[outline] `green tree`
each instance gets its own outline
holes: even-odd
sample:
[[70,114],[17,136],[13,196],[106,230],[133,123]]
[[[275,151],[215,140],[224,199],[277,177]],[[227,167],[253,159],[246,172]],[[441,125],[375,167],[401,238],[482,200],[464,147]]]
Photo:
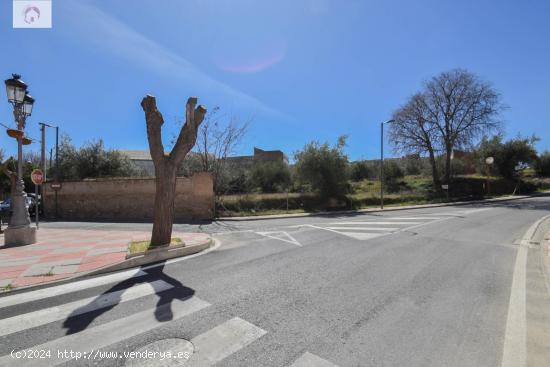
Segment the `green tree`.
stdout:
[[543,177],[550,177],[550,152],[548,151],[543,152],[538,158],[535,163],[535,169],[538,176]]
[[[68,135],[63,135],[60,142],[59,149],[59,179],[66,180],[78,180],[86,178],[117,177],[125,177],[140,176],[144,174],[128,157],[116,150],[105,149],[102,139],[86,143],[79,149],[76,148]],[[48,176],[52,178],[55,176],[55,165]]]
[[368,178],[370,174],[370,169],[366,161],[356,161],[351,163],[350,168],[350,178],[351,180],[356,182],[364,180]]
[[250,174],[250,180],[253,187],[261,189],[262,192],[279,192],[283,191],[289,187],[291,182],[291,173],[288,165],[281,161],[265,161],[267,162],[257,161],[254,165]]
[[484,138],[478,146],[477,154],[483,167],[486,157],[494,157],[494,167],[491,172],[499,174],[503,177],[511,179],[516,177],[518,173],[516,167],[523,165],[531,165],[535,163],[537,159],[537,153],[534,145],[539,140],[535,136],[528,138],[519,136],[504,142],[502,135],[496,135],[490,139]]
[[335,145],[331,146],[327,143],[321,144],[316,141],[306,144],[302,150],[295,153],[296,169],[298,180],[302,183],[308,184],[313,190],[325,198],[338,197],[346,194],[349,190],[347,179],[348,167],[348,157],[344,151],[346,140],[346,136],[341,136]]
[[396,162],[392,160],[384,161],[384,183],[386,187],[389,192],[393,192],[398,191],[400,183],[404,175],[403,171],[400,166]]

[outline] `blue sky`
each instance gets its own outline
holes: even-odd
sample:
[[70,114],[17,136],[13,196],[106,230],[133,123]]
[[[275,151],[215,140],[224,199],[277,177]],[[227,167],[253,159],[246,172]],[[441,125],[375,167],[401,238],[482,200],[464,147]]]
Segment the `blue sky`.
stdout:
[[[154,94],[165,117],[165,134],[168,139],[175,130],[175,120],[182,116],[187,95],[195,95],[209,107],[219,106],[225,115],[253,121],[249,133],[237,153],[250,154],[254,145],[266,149],[281,149],[290,155],[310,140],[335,141],[338,135],[349,134],[347,151],[352,159],[376,157],[379,151],[379,125],[432,75],[457,67],[465,68],[492,82],[509,108],[503,115],[508,136],[536,134],[542,138],[538,149],[550,149],[550,21],[550,1],[428,0],[403,1],[381,0],[282,0],[272,1],[242,0],[133,0],[53,0],[53,29],[12,29],[12,1],[2,0],[0,4],[0,70],[5,80],[13,71],[22,74],[36,100],[35,110],[27,123],[29,136],[39,138],[38,122],[45,121],[60,125],[77,145],[94,138],[103,138],[108,147],[127,149],[147,149],[144,118],[139,103],[144,94]],[[12,123],[11,107],[3,96],[0,102],[0,123]],[[0,134],[0,145],[10,153],[15,152],[15,143],[4,134]],[[38,143],[30,148],[39,151]]]

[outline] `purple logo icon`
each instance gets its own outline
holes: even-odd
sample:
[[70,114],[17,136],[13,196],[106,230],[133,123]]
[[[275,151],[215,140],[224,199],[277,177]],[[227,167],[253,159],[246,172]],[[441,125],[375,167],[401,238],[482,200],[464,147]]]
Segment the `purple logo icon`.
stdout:
[[34,6],[29,6],[27,7],[26,7],[23,13],[25,23],[30,24],[34,23],[36,21],[40,18],[40,10],[38,7]]

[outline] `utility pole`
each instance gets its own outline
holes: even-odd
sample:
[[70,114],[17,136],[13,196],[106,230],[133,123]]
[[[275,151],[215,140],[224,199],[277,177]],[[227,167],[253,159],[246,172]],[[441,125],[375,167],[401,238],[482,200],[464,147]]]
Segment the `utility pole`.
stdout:
[[[56,144],[55,171],[55,179],[56,183],[59,182],[59,149],[58,145],[59,135],[59,128],[60,127],[56,126]],[[59,190],[55,189],[55,218],[57,221],[58,217],[58,191]]]
[[387,121],[385,122],[381,122],[380,126],[381,132],[381,143],[380,148],[381,146],[380,157],[380,208],[384,210],[384,125],[387,124],[393,123],[396,121],[392,119],[392,120]]

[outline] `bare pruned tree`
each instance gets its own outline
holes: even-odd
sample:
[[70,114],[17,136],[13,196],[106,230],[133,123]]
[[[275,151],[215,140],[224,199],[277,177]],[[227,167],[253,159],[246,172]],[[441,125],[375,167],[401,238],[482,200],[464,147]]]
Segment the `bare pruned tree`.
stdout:
[[[497,132],[501,129],[500,112],[506,107],[501,103],[499,94],[490,83],[480,80],[477,76],[468,71],[461,69],[457,69],[441,73],[425,83],[422,91],[414,95],[406,105],[395,112],[394,117],[396,122],[392,125],[391,133],[393,145],[399,150],[405,150],[416,153],[431,152],[429,151],[445,153],[445,166],[444,179],[447,184],[450,180],[452,151],[457,148],[461,148],[472,145],[485,134],[492,132]],[[438,184],[439,180],[435,161],[431,159],[433,177],[434,183]],[[411,124],[413,115],[416,123]],[[416,126],[416,130],[411,127]]]
[[235,154],[237,148],[248,131],[251,119],[243,121],[234,116],[225,116],[220,114],[220,107],[215,107],[206,116],[197,134],[197,142],[194,152],[195,156],[189,155],[189,159],[194,161],[189,165],[198,166],[186,171],[192,171],[197,168],[201,171],[211,172],[214,184],[214,191],[217,196],[223,195],[228,189],[228,182],[231,177],[227,158]]
[[422,94],[419,93],[412,96],[408,102],[393,114],[393,118],[395,122],[391,124],[389,136],[395,151],[406,154],[428,154],[432,172],[434,187],[440,188],[440,179],[436,159],[436,155],[438,150],[437,141],[437,131],[434,125],[430,122],[428,110]]
[[180,131],[172,151],[166,155],[162,141],[161,129],[164,122],[161,112],[157,109],[155,97],[148,95],[142,99],[141,105],[145,113],[148,140],[151,157],[154,163],[156,184],[154,208],[154,218],[151,242],[151,246],[160,246],[170,244],[174,215],[174,205],[177,171],[188,152],[192,149],[196,142],[198,130],[204,118],[207,111],[205,107],[201,105],[197,106],[197,97],[190,97],[186,104],[185,122]]

